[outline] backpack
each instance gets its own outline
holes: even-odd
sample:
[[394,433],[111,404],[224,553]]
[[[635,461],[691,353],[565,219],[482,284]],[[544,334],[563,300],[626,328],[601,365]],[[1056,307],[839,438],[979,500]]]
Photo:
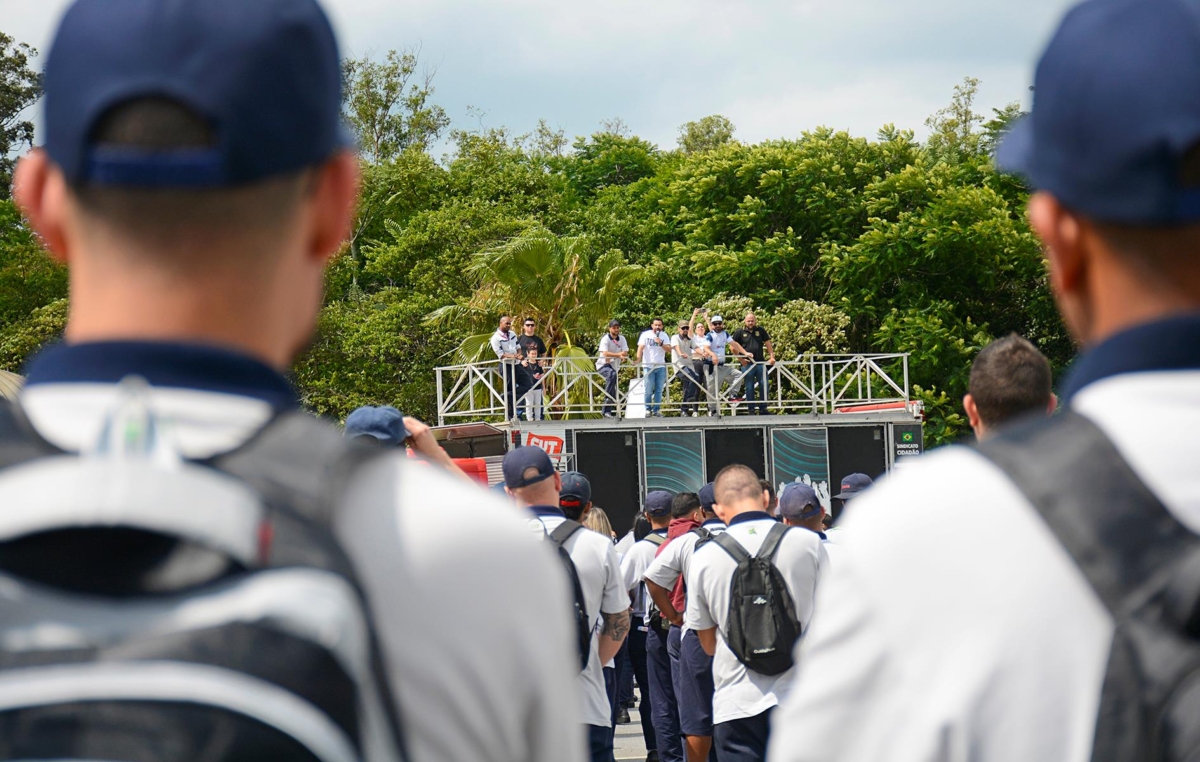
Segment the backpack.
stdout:
[[197,462],[169,456],[150,413],[125,394],[125,418],[109,417],[103,445],[90,454],[67,453],[39,437],[15,405],[0,403],[0,712],[0,758],[102,759],[123,762],[278,759],[318,762],[370,762],[402,758],[404,745],[365,595],[331,528],[337,498],[353,473],[381,452],[348,444],[334,428],[300,412],[281,413],[238,449]]
[[565,542],[577,532],[584,528],[581,523],[567,519],[546,536],[554,543],[572,586],[574,605],[573,619],[576,625],[576,637],[581,671],[586,670],[590,658],[592,637],[594,629],[593,622],[586,611],[586,602],[577,568],[564,546]]
[[[662,617],[661,611],[651,598],[648,608],[647,626],[654,629],[663,635],[667,634],[671,625],[670,622]],[[661,547],[666,541],[666,536],[652,532],[642,539],[651,543],[657,548]],[[640,582],[644,589],[645,582]]]
[[725,635],[728,646],[741,663],[752,671],[767,675],[779,675],[794,666],[793,648],[803,630],[795,612],[794,601],[773,559],[788,528],[776,522],[770,529],[757,556],[752,556],[728,533],[714,534],[710,541],[724,549],[737,563],[731,582],[730,602]]
[[1200,754],[1200,538],[1181,524],[1135,474],[1106,435],[1087,418],[1068,409],[1056,417],[1016,426],[977,446],[977,450],[1003,470],[1028,499],[1069,554],[1116,622],[1097,715],[1092,760],[1103,762],[1196,760]]

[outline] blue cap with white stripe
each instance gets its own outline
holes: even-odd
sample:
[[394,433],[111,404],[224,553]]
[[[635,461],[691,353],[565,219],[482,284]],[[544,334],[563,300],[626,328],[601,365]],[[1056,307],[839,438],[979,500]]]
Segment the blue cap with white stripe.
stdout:
[[[341,71],[337,42],[327,16],[315,0],[76,0],[61,22],[51,48],[44,76],[46,152],[72,183],[133,187],[214,188],[244,185],[317,165],[352,142],[340,121]],[[97,124],[117,105],[150,98],[171,100],[207,121],[215,138],[212,147],[151,150],[93,144]]]

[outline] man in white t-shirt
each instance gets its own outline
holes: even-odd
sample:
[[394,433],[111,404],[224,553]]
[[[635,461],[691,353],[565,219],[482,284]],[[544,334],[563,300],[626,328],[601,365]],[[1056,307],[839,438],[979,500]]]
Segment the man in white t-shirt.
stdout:
[[[713,656],[714,696],[713,703],[714,743],[721,762],[760,762],[765,758],[771,713],[789,688],[796,667],[772,676],[749,670],[728,646],[731,584],[737,564],[730,553],[712,540],[695,550],[687,578],[688,603],[683,622],[696,633],[705,651]],[[753,470],[740,464],[724,468],[714,481],[715,510],[728,526],[723,536],[734,539],[749,555],[756,556],[772,529],[780,525],[765,511],[767,499]],[[811,532],[785,529],[771,560],[782,576],[801,628],[806,627],[812,616],[813,601],[825,557],[819,536]]]
[[661,410],[662,396],[666,381],[666,353],[672,346],[670,338],[663,330],[664,323],[661,319],[655,318],[651,324],[651,328],[640,335],[638,340],[637,359],[642,363],[644,390],[644,402],[648,417],[662,417]]
[[704,652],[695,632],[683,626],[683,613],[686,609],[686,590],[682,582],[686,578],[696,546],[710,536],[725,530],[725,525],[714,513],[713,484],[703,486],[698,495],[691,495],[692,501],[681,503],[681,499],[690,496],[680,494],[673,505],[673,527],[681,521],[683,533],[673,537],[657,556],[645,573],[647,589],[665,618],[681,629],[680,657],[673,677],[680,718],[680,731],[683,737],[688,762],[704,762],[711,752],[713,724],[712,718],[714,685],[712,675],[712,656]]
[[[599,626],[592,636],[587,664],[578,677],[583,703],[583,718],[592,762],[611,762],[613,751],[612,710],[602,668],[614,658],[628,633],[630,620],[628,595],[623,588],[620,565],[612,541],[581,526],[561,543],[574,564],[584,596],[587,616]],[[533,528],[547,537],[568,520],[560,506],[561,478],[545,451],[537,447],[520,447],[508,452],[503,461],[504,483],[508,493],[530,508],[536,518],[531,521]],[[545,605],[558,605],[548,600]]]
[[628,359],[628,342],[620,332],[621,325],[619,320],[613,319],[609,322],[607,331],[599,343],[596,367],[605,382],[605,400],[601,411],[605,418],[611,418],[615,416],[616,405],[618,397],[618,374],[622,361]]
[[517,368],[519,349],[517,334],[511,330],[512,318],[508,315],[500,317],[497,329],[490,338],[489,344],[499,363],[499,369],[503,377],[502,386],[505,403],[505,417],[510,420],[516,418],[517,410],[516,406],[518,383]]
[[1028,420],[990,435],[975,449],[947,446],[905,465],[855,501],[845,520],[852,542],[823,585],[813,626],[800,647],[800,677],[779,713],[770,758],[784,762],[835,762],[864,759],[1071,762],[1106,759],[1185,759],[1194,754],[1199,723],[1194,704],[1167,726],[1164,697],[1195,676],[1194,656],[1180,657],[1180,643],[1194,654],[1194,591],[1173,612],[1171,588],[1195,559],[1200,517],[1200,215],[1196,189],[1200,118],[1199,28],[1194,3],[1168,2],[1084,2],[1068,12],[1037,66],[1033,114],[1009,128],[995,155],[1000,168],[1020,173],[1032,189],[1026,216],[1043,245],[1053,296],[1066,328],[1084,349],[1059,387],[1064,410],[1047,419],[1042,407]]
[[672,360],[675,370],[675,378],[680,382],[682,399],[681,416],[695,416],[700,390],[700,379],[694,366],[693,340],[689,321],[683,320],[678,322],[677,334],[671,338]]
[[[652,492],[647,496],[646,505],[649,510],[647,517],[651,525],[651,532],[645,537],[633,543],[622,559],[622,575],[624,588],[629,592],[632,605],[630,640],[630,656],[637,681],[641,689],[644,702],[640,710],[645,745],[648,750],[658,749],[654,715],[655,690],[651,687],[648,654],[648,620],[650,601],[645,589],[644,574],[659,547],[665,542],[670,516],[669,511],[663,511],[661,505],[665,502],[669,507],[669,493]],[[661,705],[664,698],[660,695],[658,699]]]

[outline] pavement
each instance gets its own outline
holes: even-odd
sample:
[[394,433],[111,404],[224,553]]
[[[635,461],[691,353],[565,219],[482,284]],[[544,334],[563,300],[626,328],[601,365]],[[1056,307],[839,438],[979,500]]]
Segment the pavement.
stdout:
[[628,761],[644,762],[647,754],[642,733],[639,709],[630,709],[629,713],[632,721],[627,724],[616,726],[615,742],[614,747],[617,762]]

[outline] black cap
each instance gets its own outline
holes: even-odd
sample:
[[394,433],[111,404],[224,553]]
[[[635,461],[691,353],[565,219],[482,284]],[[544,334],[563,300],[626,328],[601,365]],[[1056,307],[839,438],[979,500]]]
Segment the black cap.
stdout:
[[[524,488],[542,481],[554,475],[555,469],[547,453],[539,447],[523,446],[510,451],[504,457],[502,467],[505,485],[510,489]],[[538,473],[526,479],[525,474],[530,468],[536,468]]]
[[663,490],[656,490],[648,493],[645,500],[645,512],[648,516],[659,518],[669,515],[671,511],[671,506],[674,496],[671,492]]
[[835,498],[847,500],[855,497],[868,488],[873,485],[873,480],[867,475],[860,473],[854,473],[842,478],[840,486],[840,492],[834,496]]
[[560,507],[569,508],[582,508],[591,502],[591,490],[590,483],[585,475],[577,471],[572,471],[562,474],[562,486],[560,492]]

